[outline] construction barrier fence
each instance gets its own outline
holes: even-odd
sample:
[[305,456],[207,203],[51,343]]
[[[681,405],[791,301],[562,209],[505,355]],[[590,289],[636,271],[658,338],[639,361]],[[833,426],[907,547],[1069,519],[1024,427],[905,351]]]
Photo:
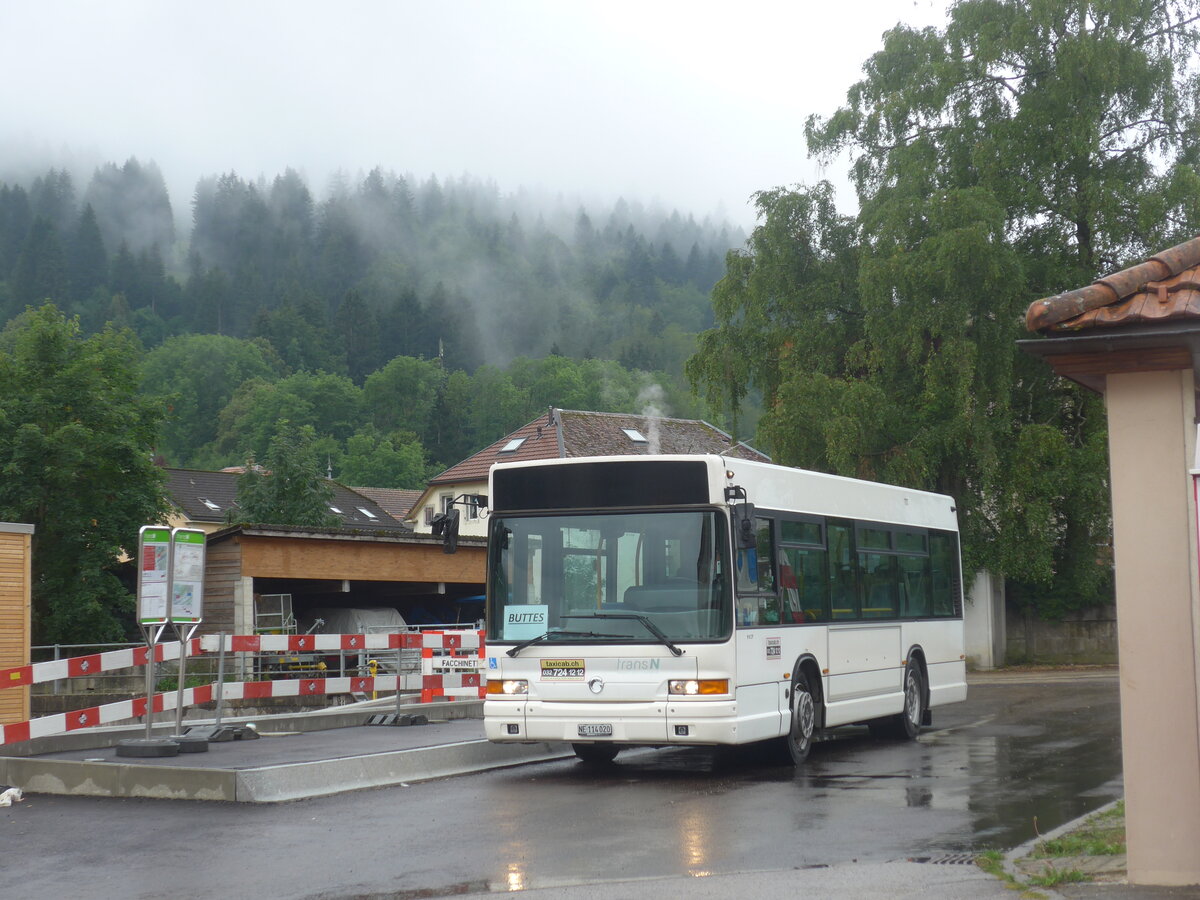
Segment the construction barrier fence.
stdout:
[[[414,693],[422,703],[455,698],[483,699],[485,689],[484,672],[486,662],[483,632],[474,630],[451,630],[381,634],[324,635],[208,635],[188,641],[188,659],[221,651],[223,641],[225,654],[306,653],[352,651],[420,651],[420,672],[332,677],[305,677],[261,681],[225,682],[220,693],[223,700],[313,696],[341,694],[366,695],[378,692]],[[0,726],[0,745],[140,718],[147,714],[148,699],[141,697]],[[0,689],[43,683],[65,678],[92,676],[100,672],[146,665],[151,656],[147,646],[51,661],[0,670]],[[217,700],[216,683],[182,690],[183,708]],[[153,714],[177,709],[178,690],[155,694],[148,703]],[[154,662],[179,660],[180,641],[154,645]]]

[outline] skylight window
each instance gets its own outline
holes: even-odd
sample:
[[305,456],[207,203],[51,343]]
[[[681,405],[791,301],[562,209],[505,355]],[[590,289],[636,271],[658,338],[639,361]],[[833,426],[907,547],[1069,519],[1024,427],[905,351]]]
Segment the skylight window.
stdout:
[[221,507],[217,504],[207,498],[199,498],[204,505],[211,510],[215,511],[219,511]]
[[523,443],[528,439],[525,437],[511,439],[499,452],[502,453],[509,453],[514,452],[523,445]]
[[340,515],[344,514],[342,510],[336,506],[330,505],[329,509],[336,514]]
[[356,507],[358,511],[370,519],[376,519],[377,517],[370,511],[362,507]]
[[637,429],[629,428],[623,428],[621,429],[634,443],[648,443],[648,439],[639,431]]

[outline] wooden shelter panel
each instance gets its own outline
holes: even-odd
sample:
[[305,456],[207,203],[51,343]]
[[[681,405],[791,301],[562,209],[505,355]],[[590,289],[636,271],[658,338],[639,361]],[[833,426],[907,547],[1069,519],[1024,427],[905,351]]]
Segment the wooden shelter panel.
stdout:
[[205,631],[235,631],[235,590],[242,576],[241,568],[242,560],[241,545],[236,541],[225,541],[208,545],[206,553],[204,609]]
[[1190,368],[1192,364],[1190,354],[1186,348],[1178,346],[1120,349],[1111,351],[1068,353],[1047,355],[1046,359],[1056,373],[1068,378],[1078,378],[1086,376],[1120,374],[1136,372],[1177,370]]
[[[30,548],[31,542],[29,534],[0,532],[0,669],[20,666],[29,664],[30,634]],[[13,723],[29,720],[29,687],[0,690],[0,723]]]
[[410,544],[320,540],[301,540],[243,535],[240,539],[242,547],[242,574],[259,578],[281,578],[416,582],[482,583],[485,578],[486,557],[484,548],[460,546],[457,553],[445,554],[439,544]]

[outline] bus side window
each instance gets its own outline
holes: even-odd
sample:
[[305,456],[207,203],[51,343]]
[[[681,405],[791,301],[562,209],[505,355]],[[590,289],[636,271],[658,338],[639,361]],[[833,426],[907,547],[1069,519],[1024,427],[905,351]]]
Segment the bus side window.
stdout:
[[927,556],[901,556],[898,560],[901,572],[902,615],[913,617],[925,617],[931,615],[931,599],[929,569],[929,560]]
[[954,616],[959,614],[961,601],[959,594],[959,581],[956,536],[951,534],[945,534],[930,532],[930,555],[932,574],[932,614],[936,616]]
[[740,549],[736,555],[738,595],[758,595],[753,597],[739,596],[738,607],[738,622],[743,625],[766,624],[776,624],[780,622],[780,608],[775,575],[773,521],[765,518],[755,518],[756,547],[749,549]]
[[823,548],[786,547],[782,549],[780,580],[783,596],[783,617],[785,622],[827,622],[830,618],[825,567],[826,555]]
[[858,593],[856,579],[856,571],[857,567],[852,545],[852,526],[845,524],[838,524],[831,521],[827,523],[828,567],[830,610],[832,620],[857,619],[859,615]]
[[863,585],[862,614],[864,618],[894,618],[898,615],[896,557],[888,554],[859,552],[859,559]]

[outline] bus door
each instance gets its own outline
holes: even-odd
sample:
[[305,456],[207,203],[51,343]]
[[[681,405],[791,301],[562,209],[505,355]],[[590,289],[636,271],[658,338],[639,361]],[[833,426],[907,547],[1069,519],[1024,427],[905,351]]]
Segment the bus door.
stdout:
[[903,652],[901,626],[897,620],[899,612],[899,594],[895,555],[879,551],[888,548],[889,533],[884,529],[828,519],[827,526],[830,568],[831,623],[829,628],[828,699],[830,703],[864,700],[897,691],[902,683],[898,673]]

